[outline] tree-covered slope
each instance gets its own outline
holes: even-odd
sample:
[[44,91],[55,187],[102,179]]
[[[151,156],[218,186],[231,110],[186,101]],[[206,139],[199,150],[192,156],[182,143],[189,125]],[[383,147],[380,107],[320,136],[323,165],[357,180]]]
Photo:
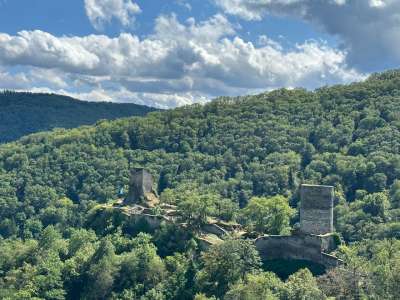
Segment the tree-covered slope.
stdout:
[[[398,294],[398,276],[400,268],[400,163],[400,71],[390,71],[372,76],[363,83],[322,88],[312,92],[301,90],[279,90],[254,96],[218,99],[204,106],[197,105],[159,112],[153,112],[144,117],[99,122],[95,125],[69,130],[58,129],[50,133],[37,133],[0,147],[0,236],[0,253],[5,253],[0,260],[0,296],[4,298],[18,295],[51,299],[192,299],[197,292],[226,299],[256,299],[252,293],[259,291],[265,298],[298,299],[324,299],[324,295],[347,299],[372,296],[376,299],[395,299]],[[259,273],[258,260],[251,247],[242,241],[229,241],[200,255],[188,232],[166,226],[149,236],[135,235],[139,230],[113,211],[101,215],[96,205],[116,199],[119,189],[129,182],[129,168],[143,165],[155,175],[162,201],[177,204],[192,217],[198,214],[238,221],[251,230],[272,234],[287,233],[297,221],[298,186],[301,182],[334,185],[336,192],[335,225],[338,232],[351,247],[341,249],[341,256],[346,262],[346,267],[317,280],[303,270],[283,283],[268,273]],[[262,218],[257,219],[257,210],[264,212]],[[247,260],[242,253],[251,253]],[[207,299],[199,294],[196,299]],[[237,298],[244,293],[249,297]]]
[[72,128],[84,125],[92,124],[101,119],[115,119],[123,117],[136,116],[142,116],[155,109],[145,106],[133,104],[102,103],[79,101],[69,97],[52,94],[19,93],[6,91],[0,93],[0,143],[12,141],[17,139],[25,135],[36,132],[50,130],[54,128]]

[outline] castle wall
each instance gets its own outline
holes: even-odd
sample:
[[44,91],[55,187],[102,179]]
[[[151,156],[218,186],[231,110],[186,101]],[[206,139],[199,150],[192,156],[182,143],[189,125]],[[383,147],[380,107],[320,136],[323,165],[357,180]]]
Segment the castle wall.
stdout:
[[[263,260],[276,259],[285,259],[306,260],[318,263],[328,268],[336,266],[341,262],[334,256],[327,254],[336,248],[335,241],[332,234],[333,230],[333,216],[334,192],[332,186],[302,185],[301,190],[300,219],[300,233],[290,236],[271,235],[259,237],[254,241],[255,245]],[[124,204],[136,204],[142,200],[146,194],[152,192],[153,184],[153,180],[151,174],[147,171],[143,169],[135,169],[132,173],[129,194]],[[160,227],[163,221],[170,222],[174,222],[174,219],[163,216],[152,215],[150,210],[139,205],[134,205],[129,207],[132,210],[139,207],[143,210],[140,211],[131,211],[131,218],[135,223],[146,222],[150,228],[154,230]],[[230,230],[216,224],[206,224],[201,227],[203,233],[213,235],[218,239],[223,238]],[[198,237],[199,242],[205,249],[213,243],[206,238]]]
[[337,258],[336,256],[329,254],[326,253],[322,253],[321,260],[321,264],[325,266],[325,267],[329,269],[329,268],[333,268],[338,266],[342,264],[343,262],[342,260]]
[[222,228],[219,226],[215,224],[206,224],[201,227],[201,228],[203,232],[208,233],[214,234],[218,236],[219,237],[221,237],[227,234],[227,231]]
[[301,187],[300,221],[300,231],[307,234],[326,234],[334,231],[333,224],[334,191],[332,186],[308,185],[304,183]]
[[160,228],[162,222],[170,223],[174,222],[162,216],[159,216],[147,214],[134,214],[129,216],[129,217],[134,223],[138,224],[142,222],[145,222],[149,227],[149,229],[154,230]]
[[324,253],[333,250],[334,246],[333,237],[330,235],[323,236],[311,235],[304,235],[282,236],[273,235],[271,236],[266,236],[260,237],[255,240],[255,245],[260,254],[260,255],[263,260],[276,259],[286,259],[307,260],[315,262],[329,268],[338,264],[338,259],[335,257]]

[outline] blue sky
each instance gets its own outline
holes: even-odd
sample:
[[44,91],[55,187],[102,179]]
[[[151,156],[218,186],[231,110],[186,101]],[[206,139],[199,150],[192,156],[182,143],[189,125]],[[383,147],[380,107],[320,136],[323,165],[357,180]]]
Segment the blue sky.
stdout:
[[400,1],[390,0],[167,0],[73,0],[65,1],[43,0],[0,0],[0,88],[64,94],[91,101],[133,102],[166,108],[199,102],[204,102],[221,95],[241,95],[284,87],[304,87],[310,89],[329,84],[344,83],[361,80],[370,73],[390,68],[397,68],[400,61]]
[[[26,0],[0,0],[0,19],[2,20],[1,31],[14,35],[23,30],[42,30],[58,36],[62,35],[81,36],[101,33],[110,36],[116,36],[123,32],[132,32],[143,37],[152,33],[155,19],[160,15],[176,14],[179,20],[183,22],[192,16],[197,20],[205,20],[222,11],[211,1],[203,0],[191,1],[155,0],[135,1],[143,11],[135,17],[135,25],[125,28],[115,19],[100,31],[96,30],[91,24],[85,12],[83,0],[56,1],[52,0],[29,0],[29,6]],[[314,29],[312,26],[302,21],[291,18],[271,16],[260,21],[247,21],[231,15],[232,22],[242,26],[238,31],[240,35],[249,40],[256,41],[259,35],[266,34],[272,38],[278,39],[282,36],[292,43],[300,43],[308,39],[323,39],[335,44],[335,38],[329,35]]]

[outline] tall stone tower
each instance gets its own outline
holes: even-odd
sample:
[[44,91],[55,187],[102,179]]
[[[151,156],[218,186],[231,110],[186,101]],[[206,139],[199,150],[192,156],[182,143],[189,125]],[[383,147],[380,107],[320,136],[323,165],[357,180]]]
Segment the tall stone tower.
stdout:
[[334,232],[333,223],[334,190],[333,186],[313,185],[303,184],[301,185],[300,224],[300,230],[302,233],[319,235]]
[[140,204],[148,198],[148,195],[153,193],[153,180],[152,176],[148,171],[143,168],[134,168],[131,172],[131,176],[128,195],[124,201],[124,204],[128,205],[133,204]]

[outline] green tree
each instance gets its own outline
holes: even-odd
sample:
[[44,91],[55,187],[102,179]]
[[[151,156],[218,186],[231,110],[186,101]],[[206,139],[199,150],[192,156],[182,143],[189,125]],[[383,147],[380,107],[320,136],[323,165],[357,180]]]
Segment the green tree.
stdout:
[[145,294],[157,286],[157,284],[163,280],[166,274],[164,262],[162,260],[156,253],[156,248],[150,241],[150,236],[140,233],[135,239],[135,245],[131,252],[125,253],[121,258],[120,268],[117,281],[115,285],[117,290],[122,291],[126,289],[133,288],[136,294],[141,295]]
[[86,274],[86,281],[84,285],[83,297],[87,299],[104,299],[108,298],[112,291],[114,283],[115,278],[118,270],[117,259],[115,252],[114,247],[110,241],[103,239],[98,248],[89,262],[88,270]]
[[186,196],[188,197],[178,204],[178,209],[180,214],[181,220],[187,223],[191,227],[197,230],[203,225],[207,223],[209,217],[215,214],[215,205],[218,200],[218,196],[214,194],[209,194],[201,195],[194,193],[191,194]]
[[394,208],[400,208],[400,180],[395,180],[391,186],[390,189],[390,199],[391,203]]
[[319,285],[327,296],[337,297],[341,299],[363,299],[375,295],[373,290],[371,287],[371,279],[369,272],[370,265],[366,259],[356,254],[358,250],[357,246],[351,247],[342,246],[340,249],[341,254],[341,258],[345,261],[345,265],[330,270],[318,279]]
[[230,285],[241,279],[243,280],[247,274],[258,271],[261,264],[260,258],[258,252],[252,242],[241,240],[236,240],[232,239],[213,246],[202,255],[202,267],[196,277],[197,284],[200,289],[209,294],[213,294],[217,296],[221,296],[225,294]]
[[362,201],[363,201],[363,209],[365,213],[369,213],[373,216],[378,216],[382,218],[385,218],[390,205],[390,203],[386,193],[373,193],[375,194],[370,194],[364,197]]
[[284,294],[285,294],[283,298],[291,300],[313,300],[324,299],[326,298],[322,291],[319,288],[316,280],[308,269],[301,269],[295,273],[290,276],[285,284]]
[[289,233],[290,229],[289,225],[290,219],[293,215],[295,211],[290,207],[287,199],[281,195],[268,198],[262,197],[263,198],[256,197],[252,198],[246,207],[242,211],[242,217],[246,226],[250,230],[254,230],[260,233],[279,234],[284,234]]
[[37,266],[37,272],[34,278],[34,284],[37,289],[37,296],[44,299],[61,300],[65,299],[66,291],[64,290],[62,274],[63,267],[63,263],[60,258],[58,253],[54,251],[50,251],[43,257]]
[[267,272],[257,274],[248,274],[244,281],[240,280],[231,286],[229,290],[224,297],[224,300],[262,300],[269,299],[267,300],[279,299],[283,297],[284,287],[284,283],[273,273]]

